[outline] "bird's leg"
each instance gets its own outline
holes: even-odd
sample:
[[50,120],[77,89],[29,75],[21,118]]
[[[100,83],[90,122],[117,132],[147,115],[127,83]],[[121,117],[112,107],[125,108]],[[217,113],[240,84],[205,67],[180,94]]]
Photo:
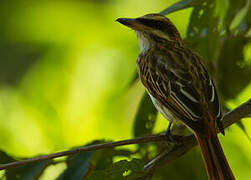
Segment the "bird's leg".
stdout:
[[169,138],[167,139],[171,141],[169,142],[176,142],[174,138],[171,133],[171,127],[173,123],[173,121],[169,121],[169,124],[166,131],[165,130],[165,135]]
[[171,128],[173,121],[170,121],[168,126],[165,132],[165,135],[169,136],[167,135],[171,134]]

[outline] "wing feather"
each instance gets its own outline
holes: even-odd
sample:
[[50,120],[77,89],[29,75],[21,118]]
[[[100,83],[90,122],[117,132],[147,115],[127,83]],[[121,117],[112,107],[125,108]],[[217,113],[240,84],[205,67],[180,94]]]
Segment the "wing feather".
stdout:
[[[180,50],[175,49],[165,50],[159,48],[157,49],[152,49],[147,52],[147,56],[143,55],[139,55],[137,62],[138,71],[142,82],[150,94],[178,117],[187,124],[194,126],[198,120],[202,119],[205,112],[206,106],[208,106],[214,116],[221,116],[217,94],[214,85],[207,72],[197,55],[186,51],[185,49]],[[192,64],[197,64],[196,67]]]

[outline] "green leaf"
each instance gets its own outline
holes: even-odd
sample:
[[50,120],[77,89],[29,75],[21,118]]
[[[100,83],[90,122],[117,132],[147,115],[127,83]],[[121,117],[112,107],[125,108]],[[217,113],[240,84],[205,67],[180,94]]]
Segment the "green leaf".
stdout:
[[155,180],[155,179],[162,180],[208,180],[203,162],[203,160],[200,152],[199,151],[198,146],[197,148],[193,148],[190,152],[185,154],[171,163],[165,165],[161,168],[160,168],[156,174],[155,172],[152,179]]
[[100,179],[104,180],[108,180],[108,178],[106,176],[106,171],[95,171],[95,172],[91,174],[91,175],[86,178],[86,180],[102,180]]
[[230,25],[230,29],[233,30],[237,28],[246,16],[249,10],[251,5],[251,1],[249,0],[247,0],[246,4],[238,13],[234,18],[231,23]]
[[17,160],[14,159],[16,158],[14,158],[10,156],[5,152],[4,151],[0,151],[0,164],[4,164],[9,163]]
[[182,0],[184,1],[180,1],[174,4],[160,12],[160,14],[164,15],[171,14],[169,13],[175,12],[179,10],[180,10],[194,6],[196,6],[201,4],[206,1],[204,0]]
[[16,85],[19,84],[22,79],[22,78],[30,67],[35,63],[40,60],[40,58],[44,53],[46,50],[46,48],[37,46],[36,44],[32,44],[28,45],[27,43],[23,43],[13,44],[4,41],[4,38],[1,38],[0,47],[0,57],[1,61],[0,62],[0,84]]
[[[14,168],[10,168],[6,170],[5,171],[5,176],[7,180],[11,180],[15,179],[22,180],[35,180],[39,178],[47,166],[48,167],[53,161],[51,160],[45,160],[47,161],[36,162],[21,166]],[[2,151],[0,151],[0,163],[3,164],[13,162],[17,160],[6,153]]]
[[[239,36],[233,36],[229,33],[224,32],[220,33],[218,28],[219,26],[219,17],[215,16],[215,12],[216,4],[212,1],[213,2],[208,2],[194,8],[190,17],[190,22],[188,27],[186,41],[188,42],[189,46],[196,50],[206,61],[208,66],[211,73],[217,81],[216,82],[219,87],[221,94],[225,100],[233,98],[244,88],[247,86],[250,81],[247,77],[251,77],[251,72],[250,67],[244,63],[243,49],[247,42],[247,38],[243,35],[239,34]],[[228,12],[228,15],[232,15],[237,14],[237,10],[241,9],[241,3],[231,1],[231,5],[236,5],[236,7],[229,6],[228,11],[233,10],[236,12],[232,14]],[[227,15],[223,24],[227,24],[228,19]]]
[[134,126],[134,136],[140,136],[148,134],[151,134],[156,120],[157,115],[157,111],[153,104],[149,95],[145,92],[142,99],[141,100],[137,113],[135,117]]
[[44,161],[32,163],[22,166],[15,168],[11,168],[6,170],[5,175],[7,180],[12,180],[16,179],[21,180],[35,180],[39,179],[39,178],[44,171],[53,161],[51,160],[48,160]]
[[228,9],[229,7],[229,0],[216,0],[216,8],[215,6],[216,15],[220,16],[224,21],[224,19],[225,17]]
[[[112,164],[113,160],[113,158],[117,156],[122,157],[120,156],[130,157],[128,156],[132,154],[132,152],[126,149],[120,149],[118,150],[114,148],[109,148],[105,149],[91,152],[82,152],[74,155],[68,156],[67,160],[66,161],[67,167],[63,173],[56,179],[59,180],[66,180],[70,179],[74,180],[78,180],[87,178],[94,170],[95,170],[99,172],[94,175],[93,174],[93,178],[100,179],[100,177],[104,177],[103,171],[99,171],[108,167]],[[90,143],[87,145],[92,145],[106,142],[102,140],[97,140]]]
[[137,72],[135,72],[132,78],[129,82],[125,88],[125,90],[128,90],[130,88],[138,81],[139,77]]
[[75,180],[79,180],[83,178],[85,174],[88,170],[89,164],[89,158],[91,157],[92,153],[93,152],[82,152],[75,155],[68,156],[67,161],[66,159],[67,169],[56,179],[59,180],[66,180],[70,179]]
[[218,27],[219,23],[218,19],[215,15],[215,3],[210,1],[200,6],[197,6],[194,8],[190,17],[190,21],[187,30],[187,35],[185,40],[189,46],[196,50],[205,60],[212,63],[213,62],[217,59],[217,55],[220,50],[220,34],[218,30]]
[[144,176],[145,174],[143,170],[144,164],[141,160],[137,159],[134,159],[130,161],[124,160],[122,160],[118,162],[114,163],[108,167],[104,169],[95,171],[88,177],[87,176],[87,180],[98,180],[102,179],[107,180],[121,180],[126,178],[124,177],[132,177],[134,173],[137,174]]
[[237,123],[238,127],[242,130],[248,139],[250,142],[251,140],[245,127],[241,121],[238,121]]
[[226,38],[222,47],[222,51],[220,53],[218,63],[219,61],[218,69],[219,67],[219,76],[218,80],[219,88],[225,100],[231,99],[236,97],[250,82],[251,73],[251,69],[249,65],[245,63],[244,58],[243,49],[248,42],[248,41],[245,37],[237,36],[232,36]]
[[132,153],[132,152],[128,150],[122,149],[117,150],[113,148],[108,148],[110,149],[105,149],[100,151],[96,151],[91,158],[90,161],[94,166],[96,170],[104,169],[112,164],[114,158],[117,157],[122,157],[120,156],[129,157]]
[[225,16],[224,23],[227,29],[229,29],[230,25],[235,17],[245,5],[245,1],[237,1],[229,0],[228,3],[229,1],[229,6],[227,7],[229,7]]

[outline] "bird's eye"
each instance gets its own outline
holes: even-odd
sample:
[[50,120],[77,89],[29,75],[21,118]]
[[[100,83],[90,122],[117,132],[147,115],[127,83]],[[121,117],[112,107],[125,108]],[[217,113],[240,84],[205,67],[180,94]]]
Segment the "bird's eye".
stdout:
[[159,21],[156,21],[155,24],[155,28],[158,29],[162,29],[163,25],[163,22]]

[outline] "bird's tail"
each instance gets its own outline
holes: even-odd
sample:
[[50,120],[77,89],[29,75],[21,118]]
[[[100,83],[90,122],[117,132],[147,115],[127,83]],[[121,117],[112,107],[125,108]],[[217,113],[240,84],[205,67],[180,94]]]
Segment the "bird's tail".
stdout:
[[207,173],[210,180],[233,180],[235,179],[225,156],[220,143],[215,129],[211,129],[213,130],[209,130],[209,135],[205,136],[205,135],[196,134],[196,137],[202,153],[205,166],[206,166]]

